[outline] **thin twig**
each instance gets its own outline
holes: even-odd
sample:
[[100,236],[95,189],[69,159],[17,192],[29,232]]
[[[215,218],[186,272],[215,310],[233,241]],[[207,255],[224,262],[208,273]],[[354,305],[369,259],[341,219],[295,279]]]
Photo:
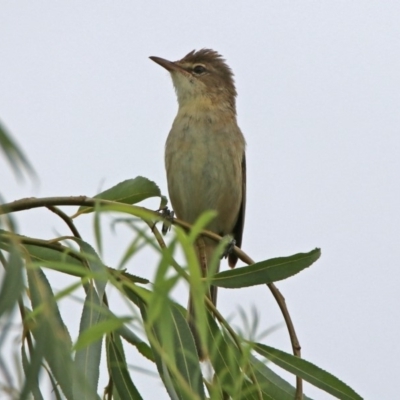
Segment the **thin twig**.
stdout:
[[71,231],[74,236],[80,239],[83,239],[73,222],[71,218],[61,210],[58,208],[54,206],[47,206],[48,209],[60,217],[67,224]]

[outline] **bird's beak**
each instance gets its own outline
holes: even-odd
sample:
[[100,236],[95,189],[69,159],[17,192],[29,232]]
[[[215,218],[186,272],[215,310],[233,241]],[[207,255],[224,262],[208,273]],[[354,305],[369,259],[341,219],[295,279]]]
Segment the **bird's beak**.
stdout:
[[181,72],[186,72],[184,69],[177,64],[175,63],[159,57],[151,56],[150,55],[150,59],[158,64],[163,67],[170,72],[177,71],[183,73]]

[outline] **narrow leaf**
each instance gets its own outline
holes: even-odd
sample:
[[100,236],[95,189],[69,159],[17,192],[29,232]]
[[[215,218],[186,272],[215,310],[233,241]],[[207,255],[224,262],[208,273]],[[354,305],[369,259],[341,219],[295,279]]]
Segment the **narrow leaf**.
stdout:
[[[236,398],[242,400],[259,400],[260,398],[255,384],[247,380],[244,380],[240,389],[240,393],[236,393]],[[265,400],[274,400],[278,399],[280,400],[284,400],[284,398],[278,397],[273,397],[266,392],[262,390],[262,399]],[[291,397],[290,400],[294,400],[294,397]]]
[[[252,356],[250,358],[250,365],[257,379],[258,384],[261,389],[263,394],[268,392],[268,396],[273,399],[288,400],[293,400],[295,397],[296,389],[266,365],[259,360]],[[310,398],[303,394],[303,400],[311,400]]]
[[142,305],[141,310],[155,358],[157,369],[169,394],[170,398],[185,399],[204,399],[205,395],[203,385],[203,381],[197,352],[191,332],[186,320],[182,313],[182,307],[166,298],[163,312],[159,317],[150,323],[146,307]]
[[91,270],[96,273],[95,282],[99,299],[102,300],[107,282],[108,282],[108,277],[107,268],[91,245],[84,241],[77,238],[76,240],[80,246],[82,252],[88,263]]
[[119,328],[125,323],[131,321],[132,317],[122,317],[120,318],[116,317],[114,318],[108,318],[100,322],[84,331],[80,334],[76,343],[73,348],[76,350],[80,350],[84,348],[92,343],[97,341],[101,339],[104,335],[113,331]]
[[115,333],[112,335],[107,336],[107,347],[108,363],[111,375],[116,389],[121,399],[128,400],[141,400],[142,398],[134,384],[129,374],[126,363],[121,342],[118,335]]
[[247,267],[238,268],[218,273],[211,279],[211,283],[216,286],[227,288],[240,288],[270,283],[285,279],[298,273],[313,264],[320,256],[320,249],[316,249],[308,253],[301,253],[287,257],[276,258],[260,262]]
[[28,172],[31,176],[35,176],[35,171],[22,151],[14,141],[11,137],[10,133],[6,129],[0,121],[0,148],[2,151],[17,177],[20,178],[22,177],[22,171]]
[[307,361],[284,352],[262,344],[257,343],[254,347],[254,350],[274,363],[285,370],[298,376],[317,387],[342,400],[362,400],[362,397],[360,396],[352,389],[333,375],[327,372]]
[[[163,197],[159,188],[154,182],[144,177],[139,176],[135,178],[126,180],[102,192],[94,197],[98,199],[114,201],[131,205],[152,197]],[[77,214],[94,211],[92,207],[81,206],[78,210]]]
[[[121,275],[129,280],[134,283],[147,284],[151,283],[150,282],[148,279],[135,275],[129,273],[125,271],[118,271]],[[113,271],[115,271],[114,269]]]
[[4,313],[9,312],[16,306],[19,298],[24,288],[23,271],[23,262],[17,246],[16,244],[13,244],[10,250],[9,258],[6,266],[6,270],[5,274],[0,291],[0,316]]
[[[162,349],[162,345],[160,339],[157,335],[157,331],[147,324],[146,323],[147,336],[149,337],[153,351],[156,365],[160,376],[168,393],[169,397],[173,400],[180,399],[176,391],[169,371],[160,353],[160,349]],[[143,303],[139,304],[142,316],[144,322],[148,321],[147,310],[147,306]],[[167,335],[170,335],[171,329],[166,329],[165,331]],[[170,338],[167,340],[170,341]]]
[[66,327],[62,319],[50,285],[44,273],[39,269],[32,269],[28,268],[27,273],[31,300],[33,308],[40,308],[41,312],[36,319],[36,328],[32,331],[36,342],[41,343],[44,341],[44,347],[43,352],[52,373],[67,399],[73,399],[72,388],[72,383],[74,375],[73,363],[71,356],[71,340]]
[[[90,344],[75,353],[74,365],[80,376],[84,378],[82,383],[80,382],[74,382],[74,399],[93,399],[97,391],[99,376],[99,371],[101,355],[102,341],[102,336],[95,341],[94,339]],[[100,322],[103,317],[101,311],[101,303],[98,295],[95,289],[92,285],[89,285],[86,298],[84,304],[80,325],[79,333],[81,334],[87,331]]]
[[207,338],[208,342],[207,347],[208,348],[210,361],[214,369],[223,390],[225,392],[234,397],[238,385],[243,379],[243,375],[240,366],[240,361],[237,350],[231,340],[227,340],[224,333],[219,327],[211,315],[212,314],[207,313],[207,321],[208,333]]
[[20,400],[24,400],[28,398],[29,393],[33,393],[32,394],[35,400],[43,400],[43,397],[40,391],[38,382],[39,380],[39,374],[41,367],[42,360],[44,356],[45,339],[46,341],[45,335],[43,335],[35,342],[35,346],[30,353],[30,362],[28,362],[24,346],[21,346],[21,355],[23,368],[25,376],[25,380],[23,388],[20,395]]
[[87,270],[83,264],[82,261],[73,255],[71,250],[63,246],[55,247],[54,249],[35,245],[26,245],[25,243],[24,247],[28,252],[32,261],[38,265],[43,266],[64,272],[74,276],[78,276],[81,277],[87,275]]
[[[50,371],[47,368],[46,371],[48,374],[50,380],[52,391],[54,398],[54,400],[63,400],[63,397],[58,385]],[[75,398],[74,400],[76,400]]]
[[187,322],[177,307],[172,306],[171,311],[171,317],[173,321],[174,345],[175,358],[178,372],[188,384],[193,393],[197,394],[199,399],[204,399],[205,397],[203,382],[197,351],[194,342],[193,337]]
[[74,255],[72,250],[64,246],[60,245],[54,244],[52,248],[49,247],[47,242],[43,241],[43,245],[37,244],[25,244],[29,241],[39,241],[39,240],[25,236],[16,234],[12,232],[0,229],[0,248],[9,252],[13,244],[13,239],[23,244],[21,244],[28,253],[31,261],[35,262],[40,265],[46,265],[47,266],[52,263],[68,266],[68,265],[73,266],[76,268],[71,268],[76,276],[81,276],[83,275],[78,271],[84,268],[82,263],[77,256]]
[[137,335],[124,325],[116,331],[119,335],[129,343],[132,345],[136,347],[140,354],[149,360],[153,362],[155,361],[153,352],[150,346],[145,342],[137,336]]

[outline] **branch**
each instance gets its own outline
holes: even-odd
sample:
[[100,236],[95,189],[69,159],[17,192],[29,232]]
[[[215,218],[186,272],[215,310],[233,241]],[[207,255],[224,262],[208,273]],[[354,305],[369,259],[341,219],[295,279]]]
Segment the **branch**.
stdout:
[[58,197],[38,198],[34,198],[34,197],[17,200],[13,202],[4,204],[0,206],[0,214],[7,214],[12,212],[16,212],[30,209],[35,208],[53,206],[79,206],[83,205],[88,206],[94,206],[97,200],[86,196],[78,196],[74,197]]
[[58,208],[54,206],[47,206],[48,209],[60,217],[67,224],[71,231],[74,236],[80,239],[82,239],[82,237],[77,229],[74,224],[71,218],[61,210]]

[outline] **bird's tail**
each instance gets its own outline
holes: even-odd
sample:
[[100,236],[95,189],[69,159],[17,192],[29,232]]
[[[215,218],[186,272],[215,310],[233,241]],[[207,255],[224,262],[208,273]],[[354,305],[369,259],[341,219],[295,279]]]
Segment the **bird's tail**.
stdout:
[[[199,262],[203,277],[207,276],[209,270],[209,266],[211,262],[213,255],[217,246],[217,242],[207,238],[199,238],[196,247],[196,251],[198,256]],[[199,357],[201,361],[208,357],[206,353],[205,355],[200,341],[200,337],[196,326],[198,322],[197,321],[192,297],[191,294],[189,298],[188,311],[188,321],[195,343]],[[214,305],[216,307],[217,299],[217,286],[210,285],[207,295]],[[218,272],[219,268],[219,263],[215,271]]]

